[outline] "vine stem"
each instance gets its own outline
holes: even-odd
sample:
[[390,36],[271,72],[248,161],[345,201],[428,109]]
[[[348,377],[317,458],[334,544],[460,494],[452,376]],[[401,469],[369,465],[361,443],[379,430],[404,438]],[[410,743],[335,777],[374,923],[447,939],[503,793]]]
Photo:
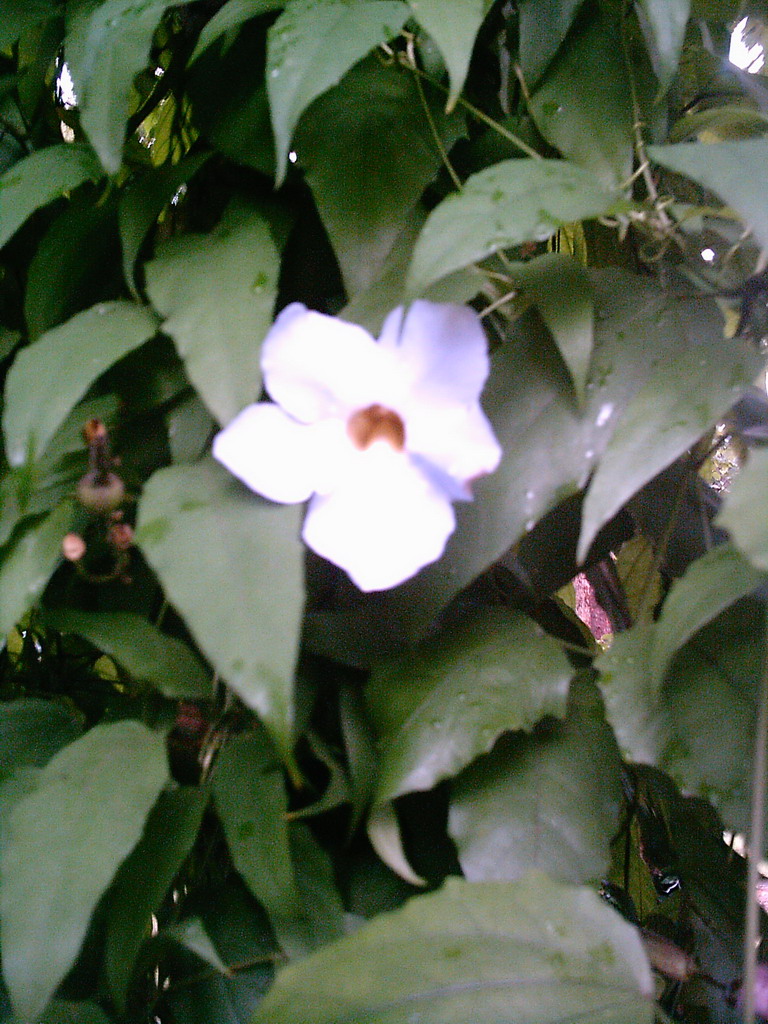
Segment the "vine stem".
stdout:
[[621,39],[624,62],[629,84],[632,107],[634,143],[639,166],[637,171],[642,174],[648,196],[654,207],[660,223],[665,230],[670,231],[673,225],[663,206],[659,201],[658,191],[653,178],[642,132],[643,122],[634,74],[630,59],[627,38],[626,20],[623,18],[621,28]]
[[[424,92],[423,84],[419,76],[414,74],[414,80],[425,115],[434,141],[444,165],[457,191],[462,191],[462,183],[451,162],[447,151],[440,136]],[[415,70],[415,61],[410,67]]]
[[[543,159],[540,154],[521,139],[460,95],[457,99],[457,105],[461,106],[475,119],[485,124],[514,145],[528,156],[537,159]],[[435,88],[447,95],[449,90],[422,70],[406,57],[403,62],[408,69],[415,75],[428,82]]]
[[755,990],[757,950],[759,931],[759,909],[756,896],[763,841],[766,786],[766,771],[768,723],[768,620],[764,634],[763,668],[761,676],[755,742],[753,775],[751,799],[751,832],[748,850],[747,887],[744,945],[744,1024],[755,1024]]

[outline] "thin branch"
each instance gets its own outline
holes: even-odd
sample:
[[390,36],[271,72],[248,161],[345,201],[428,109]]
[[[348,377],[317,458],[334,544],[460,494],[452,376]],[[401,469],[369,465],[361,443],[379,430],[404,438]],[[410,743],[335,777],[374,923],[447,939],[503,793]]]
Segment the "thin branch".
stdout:
[[626,30],[626,21],[623,21],[621,29],[622,50],[630,88],[633,116],[633,131],[636,153],[639,165],[638,169],[642,174],[648,196],[654,206],[661,225],[665,230],[672,230],[673,224],[662,205],[660,205],[658,191],[652,175],[642,132],[643,125],[642,114],[639,102],[636,84],[628,49]]
[[[420,77],[414,73],[414,79],[422,106],[435,144],[440,154],[443,163],[457,191],[461,191],[463,187],[462,183],[451,162],[447,151],[440,136],[427,100]],[[414,62],[410,68],[415,72],[416,66]]]
[[[530,157],[537,159],[542,159],[541,155],[521,139],[460,95],[456,103],[462,107],[475,119],[485,124]],[[401,57],[402,64],[416,75],[447,95],[450,91],[444,86],[419,68],[415,66],[405,57]]]
[[759,863],[761,859],[764,828],[764,811],[766,791],[766,752],[768,729],[768,629],[763,630],[764,639],[763,668],[761,676],[755,742],[753,776],[751,800],[751,832],[747,858],[747,897],[745,917],[744,956],[744,1024],[755,1024],[755,989],[757,958],[757,946],[759,934],[759,907],[756,896],[759,877]]

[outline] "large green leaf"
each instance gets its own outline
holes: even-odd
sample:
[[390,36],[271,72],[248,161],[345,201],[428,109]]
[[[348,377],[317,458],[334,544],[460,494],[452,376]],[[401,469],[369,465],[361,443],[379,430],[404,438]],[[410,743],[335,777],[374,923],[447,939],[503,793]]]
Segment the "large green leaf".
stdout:
[[748,827],[750,815],[752,761],[760,675],[764,645],[764,604],[747,598],[722,613],[685,645],[669,666],[662,686],[654,688],[647,668],[653,656],[654,626],[640,625],[617,638],[612,648],[598,659],[599,684],[606,700],[606,713],[626,758],[656,765],[668,772],[686,792],[705,797],[716,806],[727,826],[740,831]]
[[556,641],[542,635],[535,623],[519,612],[498,607],[487,609],[459,627],[426,640],[412,653],[374,668],[367,691],[367,705],[381,740],[381,765],[375,801],[381,803],[408,792],[430,789],[442,779],[453,776],[481,754],[486,753],[503,731],[530,729],[545,715],[564,716],[572,667]]
[[134,966],[141,946],[147,935],[151,914],[157,911],[180,868],[193,846],[198,834],[208,799],[206,790],[190,787],[182,787],[162,794],[148,817],[141,840],[120,867],[107,898],[105,961],[106,977],[112,997],[121,1012],[125,1013],[125,1001]]
[[145,265],[147,290],[153,304],[165,319],[162,330],[173,338],[191,380],[213,415],[224,425],[260,393],[260,343],[270,326],[277,292],[279,257],[267,221],[258,211],[233,204],[216,230],[206,235],[193,234],[176,237],[161,247],[156,258]]
[[768,247],[768,207],[765,203],[762,181],[768,155],[768,140],[758,139],[733,142],[703,143],[689,143],[647,147],[650,158],[661,165],[686,176],[716,194],[738,213],[747,225],[752,228],[756,241],[764,248]]
[[33,523],[7,548],[0,563],[0,644],[4,644],[8,632],[21,618],[42,593],[50,577],[60,561],[62,541],[72,521],[73,509],[71,501],[65,501],[43,519]]
[[304,951],[295,949],[295,927],[302,915],[302,907],[291,862],[287,816],[288,805],[282,766],[265,732],[251,732],[235,737],[225,746],[217,760],[213,783],[213,792],[217,811],[221,820],[234,865],[253,894],[266,910],[278,938],[291,953]]
[[575,17],[584,0],[520,0],[519,6],[520,32],[520,56],[521,66],[528,88],[533,89],[562,45],[570,29]]
[[607,189],[588,171],[565,161],[526,158],[502,161],[470,177],[461,191],[443,200],[429,216],[416,245],[407,283],[411,296],[419,296],[432,283],[452,272],[484,258],[497,251],[527,241],[541,241],[547,239],[566,223],[599,216],[611,210],[617,200],[616,194]]
[[37,1019],[77,955],[93,911],[120,864],[139,841],[147,815],[169,777],[163,737],[133,720],[97,726],[58,753],[41,772],[35,789],[16,804],[10,818],[2,860],[0,903],[3,973],[16,1011],[25,1022]]
[[563,882],[594,883],[602,878],[610,860],[609,844],[617,828],[621,798],[619,753],[612,730],[606,723],[601,698],[592,684],[577,678],[571,686],[566,720],[542,727],[530,736],[518,734],[502,738],[489,755],[477,761],[456,779],[452,787],[448,827],[456,846],[464,876],[471,881],[512,881],[534,867]]
[[164,208],[169,204],[182,186],[195,175],[210,155],[202,152],[188,157],[176,164],[147,171],[125,189],[120,198],[118,216],[123,255],[123,271],[126,282],[133,293],[137,295],[134,274],[135,261],[151,227]]
[[12,466],[19,466],[41,455],[57,429],[94,381],[117,361],[153,336],[157,330],[157,321],[151,311],[125,301],[115,301],[96,305],[47,332],[40,339],[17,354],[5,381],[5,402],[2,419],[7,459]]
[[441,156],[434,139],[434,131],[448,150],[464,131],[464,118],[457,114],[447,118],[434,94],[428,103],[429,111],[425,112],[414,77],[394,64],[386,66],[374,56],[355,66],[340,83],[317,100],[300,121],[296,134],[296,150],[341,267],[347,292],[352,295],[370,286],[379,276],[386,259],[405,225],[414,217],[413,208],[441,165]]
[[64,46],[65,56],[73,81],[82,125],[105,170],[112,175],[120,169],[127,117],[130,109],[134,78],[147,64],[154,33],[163,13],[178,0],[106,0],[100,4],[88,3],[78,5],[68,14],[67,33]]
[[633,140],[633,118],[629,84],[618,25],[598,14],[588,19],[581,19],[566,45],[562,48],[530,99],[530,110],[542,135],[567,158],[594,174],[598,181],[607,187],[618,187],[629,178],[632,168]]
[[752,592],[766,580],[765,574],[753,568],[740,553],[729,545],[720,545],[690,565],[683,576],[675,582],[666,598],[656,626],[650,662],[648,666],[652,686],[656,687],[660,685],[675,652],[700,629],[737,600]]
[[449,108],[453,107],[464,85],[474,44],[487,7],[485,0],[407,0],[417,21],[432,37],[444,57],[450,80]]
[[0,704],[0,770],[20,766],[43,766],[62,747],[76,739],[82,731],[82,724],[67,707],[54,701],[32,698],[22,698]]
[[638,933],[589,890],[562,885],[537,872],[515,883],[473,883],[451,878],[440,892],[414,898],[404,908],[378,917],[355,933],[281,973],[253,1019],[252,1024],[329,1024],[346,1020],[361,1024],[392,1024],[416,1018],[422,1024],[497,1024],[511,1020],[519,1024],[568,1024],[588,1020],[593,1024],[649,1024],[653,1018],[653,982]]
[[280,9],[286,6],[285,0],[228,0],[214,15],[206,24],[201,32],[194,51],[190,59],[189,64],[193,62],[218,39],[238,28],[247,21],[260,15]]
[[34,211],[88,180],[97,180],[103,173],[91,148],[85,144],[55,145],[33,153],[15,164],[0,177],[0,246],[4,245],[7,241]]
[[554,339],[570,373],[579,401],[583,401],[593,344],[593,321],[594,317],[592,288],[588,273],[575,259],[552,252],[523,263],[512,264],[510,275],[515,283],[533,299]]
[[397,35],[409,14],[407,6],[397,0],[358,0],[353,4],[340,0],[292,0],[268,32],[267,85],[276,146],[278,183],[282,181],[286,170],[289,145],[298,119],[313,100],[339,81],[350,68],[375,47]]
[[386,596],[385,602],[410,629],[424,628],[446,601],[498,559],[548,511],[583,487],[606,446],[616,422],[651,373],[652,364],[662,365],[679,351],[682,336],[706,333],[706,316],[719,316],[713,304],[668,295],[650,282],[617,270],[592,273],[595,315],[594,348],[583,409],[577,410],[569,377],[538,317],[529,314],[518,320],[507,342],[494,353],[483,402],[505,453],[499,470],[474,484],[475,501],[456,505],[457,527],[441,560]]
[[713,317],[702,299],[700,315],[686,325],[686,333],[681,336],[677,353],[669,360],[655,365],[649,379],[630,403],[611,438],[590,484],[583,507],[583,520],[577,556],[583,560],[599,529],[644,485],[686,451],[728,410],[756,377],[765,359],[737,339],[724,341],[719,317]]
[[690,0],[638,0],[641,25],[646,38],[654,70],[659,81],[661,92],[665,91],[676,72],[681,52],[691,5]]
[[733,542],[756,567],[768,571],[768,526],[762,510],[768,507],[768,450],[752,449],[746,464],[739,472],[724,500],[715,523],[730,532]]
[[209,661],[244,702],[262,717],[282,754],[287,754],[291,745],[293,677],[303,610],[303,547],[299,539],[300,509],[296,506],[273,505],[255,497],[212,460],[193,466],[178,466],[159,471],[147,483],[139,510],[136,540]]
[[119,258],[119,244],[116,219],[116,203],[112,201],[95,202],[92,196],[80,192],[53,222],[40,242],[28,268],[24,307],[29,339],[33,340],[99,300],[116,297],[122,290],[116,263]]
[[151,683],[165,696],[172,699],[211,699],[213,692],[211,675],[186,643],[163,633],[149,621],[139,615],[126,612],[110,612],[92,613],[66,609],[46,610],[46,621],[62,633],[74,633],[86,639],[118,662],[134,679]]

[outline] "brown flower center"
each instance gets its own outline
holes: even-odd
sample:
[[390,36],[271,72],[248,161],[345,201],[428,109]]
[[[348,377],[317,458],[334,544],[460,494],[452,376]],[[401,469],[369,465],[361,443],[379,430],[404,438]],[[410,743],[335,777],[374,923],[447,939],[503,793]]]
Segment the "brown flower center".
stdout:
[[377,440],[385,440],[395,451],[402,452],[405,445],[405,426],[400,416],[394,411],[378,404],[373,404],[365,408],[358,410],[351,415],[347,423],[347,432],[355,447],[363,451],[367,449]]

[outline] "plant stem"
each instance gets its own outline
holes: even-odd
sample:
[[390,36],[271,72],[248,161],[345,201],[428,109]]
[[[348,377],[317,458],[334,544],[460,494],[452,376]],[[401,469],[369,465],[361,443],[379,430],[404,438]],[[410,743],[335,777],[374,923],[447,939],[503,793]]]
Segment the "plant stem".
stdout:
[[[508,141],[513,144],[528,156],[537,159],[542,159],[541,155],[521,139],[461,96],[458,96],[457,104],[462,107],[477,120],[487,125]],[[434,87],[448,95],[449,90],[406,59],[405,66],[417,76],[427,81]]]
[[759,909],[756,896],[763,842],[766,783],[766,740],[768,732],[768,627],[764,632],[763,670],[761,675],[755,741],[751,807],[751,832],[748,850],[747,887],[744,938],[744,1024],[755,1024],[755,991],[757,948],[759,933]]

